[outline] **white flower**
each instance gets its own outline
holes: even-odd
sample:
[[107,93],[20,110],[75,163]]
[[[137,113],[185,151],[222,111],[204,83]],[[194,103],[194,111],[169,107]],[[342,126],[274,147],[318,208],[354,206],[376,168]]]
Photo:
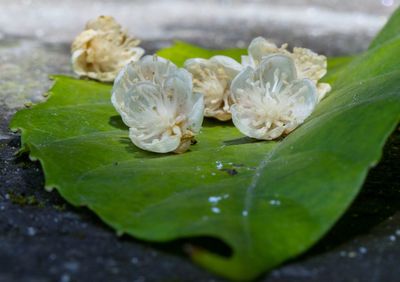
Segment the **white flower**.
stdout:
[[306,118],[312,113],[317,102],[317,90],[313,82],[308,79],[299,79],[293,59],[290,56],[277,54],[265,57],[259,62],[256,70],[249,66],[240,72],[232,82],[231,89],[232,97],[235,103],[231,107],[232,119],[234,124],[243,134],[256,139],[272,140],[290,132],[303,123]]
[[287,43],[278,48],[275,44],[262,37],[258,37],[253,39],[248,48],[248,56],[242,56],[242,65],[256,67],[264,57],[275,54],[283,54],[291,57],[294,61],[299,80],[300,79],[306,78],[311,80],[316,86],[318,90],[318,101],[322,100],[331,89],[330,85],[327,83],[321,83],[317,82],[327,73],[327,60],[325,56],[316,53],[308,49],[304,48],[295,47],[292,53],[287,50]]
[[119,74],[115,81],[111,100],[115,108],[120,114],[124,122],[129,128],[129,137],[136,146],[144,150],[160,153],[172,152],[179,153],[185,152],[189,147],[195,136],[200,130],[203,119],[203,113],[204,109],[203,98],[201,94],[192,92],[192,76],[184,69],[177,68],[174,64],[167,60],[156,56],[145,56],[139,61],[128,64]]
[[79,75],[102,81],[109,82],[113,81],[118,73],[124,65],[131,61],[138,61],[145,51],[140,47],[136,47],[140,42],[138,39],[130,38],[121,30],[121,26],[111,17],[107,16],[101,16],[87,23],[85,30],[76,37],[71,48],[73,70]]
[[231,82],[239,72],[248,66],[255,68],[259,65],[262,59],[270,55],[277,54],[281,54],[289,56],[294,60],[295,68],[299,79],[307,78],[317,87],[318,93],[318,102],[331,90],[330,84],[317,82],[326,74],[327,66],[327,60],[325,56],[319,55],[308,49],[295,47],[292,53],[287,50],[287,43],[278,48],[275,44],[261,37],[254,38],[248,48],[248,55],[242,57],[241,65],[231,58],[224,56],[215,56],[209,59],[190,59],[185,62],[185,67],[193,76],[194,91],[204,94],[205,108],[204,116],[208,117],[212,117],[222,121],[231,120],[231,107],[233,103],[231,95]]
[[193,83],[194,91],[204,94],[204,100],[205,106],[204,115],[207,117],[213,117],[219,120],[224,121],[231,119],[230,108],[232,101],[230,97],[230,84],[234,77],[239,73],[242,68],[240,64],[231,58],[224,56],[215,56],[207,60],[198,58],[186,60],[184,67],[193,75]]

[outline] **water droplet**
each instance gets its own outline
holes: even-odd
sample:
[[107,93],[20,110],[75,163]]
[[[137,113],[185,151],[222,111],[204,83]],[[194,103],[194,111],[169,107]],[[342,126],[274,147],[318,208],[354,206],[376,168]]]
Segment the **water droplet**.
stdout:
[[275,206],[280,206],[281,204],[282,203],[278,200],[270,200],[270,205]]
[[225,148],[226,145],[223,145],[221,146],[216,150],[219,151]]
[[218,170],[221,170],[223,167],[223,165],[221,161],[216,161],[216,166]]
[[220,209],[217,207],[212,207],[211,209],[213,213],[220,213]]
[[131,263],[135,265],[137,265],[139,263],[139,259],[135,257],[134,256],[131,260]]
[[60,282],[70,282],[70,276],[67,274],[63,274],[61,277]]
[[30,236],[35,236],[36,235],[36,231],[35,228],[31,227],[28,227],[27,230],[27,234]]
[[396,241],[396,236],[392,235],[390,237],[389,235],[389,240],[393,242]]
[[214,176],[217,174],[214,172],[212,172],[211,175]]
[[400,236],[400,229],[396,230],[395,234],[398,236]]
[[357,255],[357,253],[353,251],[352,251],[348,253],[348,257],[351,258],[355,258]]
[[217,196],[210,196],[208,199],[209,202],[213,204],[217,204],[222,198],[223,197]]
[[220,200],[229,198],[229,194],[225,194],[222,196],[210,196],[208,199],[209,202],[213,205],[219,204],[218,203]]
[[246,210],[242,211],[242,216],[246,217],[247,215],[248,217],[248,212],[249,211]]
[[366,254],[368,250],[366,249],[368,248],[362,247],[359,248],[359,253],[362,254]]
[[79,262],[75,261],[69,261],[64,263],[64,268],[69,271],[72,272],[76,272],[78,271],[80,267]]

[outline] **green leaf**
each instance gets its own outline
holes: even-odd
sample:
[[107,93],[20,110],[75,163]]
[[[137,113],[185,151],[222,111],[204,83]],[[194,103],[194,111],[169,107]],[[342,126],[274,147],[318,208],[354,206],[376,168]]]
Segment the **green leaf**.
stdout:
[[159,56],[170,60],[178,66],[182,66],[187,59],[192,58],[202,58],[207,59],[213,56],[218,55],[223,55],[231,57],[239,62],[241,61],[241,56],[247,54],[247,50],[235,48],[222,50],[213,50],[201,48],[197,46],[185,42],[179,41],[175,41],[173,45],[170,47],[159,50],[157,53]]
[[370,49],[374,48],[386,42],[387,41],[392,40],[400,36],[400,8],[398,8],[393,14],[392,16],[386,24],[385,26],[379,33],[375,38],[370,45]]
[[[30,158],[40,160],[45,174],[47,190],[55,187],[66,200],[75,205],[88,207],[113,228],[141,239],[155,241],[167,241],[182,237],[209,236],[221,239],[232,248],[232,257],[225,257],[204,249],[194,248],[191,254],[193,260],[210,270],[232,279],[250,279],[303,252],[321,238],[344,212],[357,194],[370,167],[378,162],[386,139],[400,121],[400,56],[400,38],[381,43],[360,56],[336,64],[334,75],[328,75],[326,80],[332,83],[333,91],[318,106],[314,114],[299,128],[284,139],[276,142],[256,142],[242,136],[230,123],[206,122],[195,146],[187,153],[180,155],[160,155],[142,151],[134,146],[128,138],[128,131],[110,103],[110,85],[58,76],[47,102],[17,113],[10,124],[12,129],[21,131],[23,146],[30,150]],[[190,51],[193,46],[178,42],[175,47],[159,52],[160,56],[175,56],[175,62],[181,63],[189,56],[212,56],[213,51]],[[220,161],[224,169],[216,167]]]

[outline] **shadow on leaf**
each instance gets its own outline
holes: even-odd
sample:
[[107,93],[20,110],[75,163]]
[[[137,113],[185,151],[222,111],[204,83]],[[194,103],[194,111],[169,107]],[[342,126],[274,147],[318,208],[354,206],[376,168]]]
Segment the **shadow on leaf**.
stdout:
[[223,141],[223,144],[227,146],[236,145],[246,144],[255,143],[263,142],[265,140],[259,140],[248,137],[242,137],[240,138]]
[[124,145],[125,145],[125,149],[128,153],[133,154],[135,154],[135,158],[143,158],[147,159],[154,158],[161,158],[176,155],[172,153],[166,153],[162,154],[146,151],[141,149],[133,144],[131,140],[127,137],[121,137],[119,142]]
[[234,126],[232,122],[233,121],[225,121],[225,122],[214,119],[209,118],[205,118],[203,122],[202,127],[210,127],[208,128],[216,127],[223,127],[221,128],[228,127],[232,127]]
[[114,115],[116,116],[110,116],[108,124],[118,129],[124,130],[128,130],[129,128],[123,123],[122,118],[118,115]]

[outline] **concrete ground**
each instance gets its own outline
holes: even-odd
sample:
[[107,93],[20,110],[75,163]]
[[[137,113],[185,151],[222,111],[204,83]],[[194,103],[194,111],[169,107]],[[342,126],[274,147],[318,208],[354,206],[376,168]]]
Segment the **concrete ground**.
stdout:
[[[69,206],[56,194],[43,191],[43,177],[39,163],[31,163],[26,156],[14,157],[19,145],[19,137],[7,129],[9,119],[15,111],[28,102],[39,102],[43,100],[42,95],[52,85],[47,75],[57,73],[71,74],[69,46],[75,35],[79,33],[87,20],[102,14],[114,15],[131,33],[143,39],[143,47],[150,53],[171,43],[171,39],[181,39],[207,47],[244,47],[254,36],[263,35],[279,43],[287,42],[293,45],[305,46],[328,55],[346,55],[362,52],[400,1],[390,0],[324,1],[320,0],[282,1],[266,0],[174,1],[138,1],[43,0],[0,0],[0,282],[33,281],[224,281],[192,264],[182,253],[182,241],[165,244],[149,244],[127,237],[119,238],[89,211]],[[400,161],[400,132],[395,132],[388,142],[382,162],[371,171],[362,191],[350,209],[326,237],[306,254],[261,277],[259,281],[397,281],[400,274],[398,263],[400,259],[400,180],[398,173]]]

